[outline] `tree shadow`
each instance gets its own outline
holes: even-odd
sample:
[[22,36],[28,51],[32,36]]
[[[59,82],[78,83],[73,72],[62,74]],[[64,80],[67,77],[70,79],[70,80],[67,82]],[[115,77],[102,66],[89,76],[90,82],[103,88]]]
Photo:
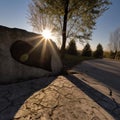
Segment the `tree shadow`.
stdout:
[[7,85],[0,85],[0,120],[13,120],[15,115],[20,108],[29,97],[36,92],[46,87],[53,82],[56,78],[57,77],[44,77],[46,78],[36,79],[20,83],[18,83]]
[[[82,66],[82,63],[79,67],[79,65],[74,68],[73,70],[75,70],[75,71],[84,73],[93,78],[97,80],[96,81],[100,82],[104,84],[109,88],[112,88],[117,91],[120,91],[120,85],[119,87],[120,81],[120,71],[117,67],[113,65],[112,64],[112,67],[110,63],[99,61],[101,62],[97,61],[94,61],[90,63],[89,62],[85,62]],[[95,64],[96,62],[99,66],[98,68]]]
[[69,76],[64,76],[75,85],[87,95],[92,99],[98,104],[111,115],[117,120],[120,119],[120,115],[119,117],[118,114],[115,113],[115,110],[119,108],[120,108],[120,104],[118,104],[115,100],[108,97],[102,93],[98,91],[92,87],[85,83],[84,82],[73,75],[67,75]]

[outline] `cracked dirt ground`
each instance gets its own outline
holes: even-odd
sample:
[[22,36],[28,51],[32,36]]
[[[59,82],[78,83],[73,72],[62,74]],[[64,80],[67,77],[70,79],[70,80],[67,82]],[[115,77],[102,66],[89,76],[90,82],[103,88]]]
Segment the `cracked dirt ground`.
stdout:
[[[0,120],[113,120],[117,119],[111,114],[98,104],[97,104],[96,100],[90,98],[84,91],[79,88],[69,80],[70,75],[66,76],[68,77],[62,76],[58,76],[57,78],[53,77],[43,78],[35,80],[26,81],[26,82],[8,85],[1,85],[0,88]],[[89,91],[91,89],[88,89],[88,93]]]

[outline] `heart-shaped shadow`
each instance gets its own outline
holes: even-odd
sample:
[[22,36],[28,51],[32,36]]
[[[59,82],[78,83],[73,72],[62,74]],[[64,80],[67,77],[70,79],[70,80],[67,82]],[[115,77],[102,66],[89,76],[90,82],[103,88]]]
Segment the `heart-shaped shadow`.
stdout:
[[19,40],[15,42],[11,45],[10,50],[12,57],[17,61],[25,65],[33,66],[34,67],[38,67],[46,70],[51,71],[51,53],[49,49],[46,44],[48,44],[44,41],[43,41],[39,44],[36,46],[32,46],[29,42],[21,41],[23,40]]

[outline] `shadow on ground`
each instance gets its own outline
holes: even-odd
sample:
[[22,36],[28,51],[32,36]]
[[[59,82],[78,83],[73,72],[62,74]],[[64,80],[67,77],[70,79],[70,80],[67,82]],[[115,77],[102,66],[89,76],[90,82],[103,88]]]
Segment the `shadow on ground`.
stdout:
[[47,77],[45,78],[32,80],[20,83],[13,84],[7,85],[0,85],[0,120],[13,120],[15,115],[20,108],[29,97],[33,95],[32,94],[46,87],[57,78],[55,77],[48,77],[48,80]]
[[87,95],[92,99],[104,109],[117,120],[119,120],[120,118],[120,113],[117,113],[117,109],[120,109],[120,104],[117,103],[117,102],[106,96],[92,87],[88,85],[79,79],[77,78],[73,75],[67,75],[69,76],[64,76],[75,85]]
[[97,79],[95,80],[104,84],[109,88],[112,88],[120,93],[120,62],[115,62],[107,60],[101,60],[97,59],[99,60],[86,61],[82,63],[82,64],[75,67],[75,70],[79,72],[85,73],[86,74],[92,78]]
[[[24,112],[26,112],[24,108],[24,104],[26,100],[30,98],[34,93],[48,86],[57,79],[56,78],[56,77],[47,77],[45,78],[34,80],[27,81],[22,83],[18,83],[14,85],[14,84],[3,86],[5,85],[0,85],[0,120],[13,120],[17,112],[19,111],[19,115],[20,115],[24,116]],[[104,109],[117,120],[119,120],[120,119],[120,115],[117,111],[119,108],[120,110],[120,105],[116,102],[103,94],[95,89],[91,87],[79,79],[77,78],[73,75],[66,75],[63,77],[67,78],[64,80],[67,80],[71,82],[78,88],[81,90],[88,96],[92,99]],[[22,112],[20,111],[19,110],[22,105],[23,107]],[[60,81],[63,81],[61,80],[57,83],[58,85],[61,84]],[[30,108],[32,105],[32,104],[28,104]],[[38,97],[40,97],[39,95]],[[49,100],[48,102],[50,102]],[[48,109],[47,107],[46,109]],[[19,117],[18,119],[20,119]]]

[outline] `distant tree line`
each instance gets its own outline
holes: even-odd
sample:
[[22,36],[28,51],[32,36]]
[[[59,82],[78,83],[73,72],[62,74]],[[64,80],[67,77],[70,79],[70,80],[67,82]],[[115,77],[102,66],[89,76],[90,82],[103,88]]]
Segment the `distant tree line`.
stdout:
[[103,48],[101,44],[98,44],[95,51],[93,52],[89,43],[87,43],[84,47],[81,52],[78,52],[75,41],[73,40],[71,40],[68,45],[66,49],[66,53],[69,54],[74,55],[78,55],[78,54],[82,56],[89,57],[102,58],[103,58],[103,52],[104,54]]
[[70,41],[66,49],[66,53],[69,54],[74,55],[78,55],[88,57],[101,58],[106,57],[104,58],[109,58],[117,60],[120,60],[120,28],[117,28],[115,31],[110,34],[109,45],[108,43],[109,49],[109,51],[103,51],[103,48],[101,44],[100,43],[96,46],[96,50],[94,51],[93,52],[89,43],[87,43],[81,51],[78,51],[76,45],[75,41],[73,40]]

